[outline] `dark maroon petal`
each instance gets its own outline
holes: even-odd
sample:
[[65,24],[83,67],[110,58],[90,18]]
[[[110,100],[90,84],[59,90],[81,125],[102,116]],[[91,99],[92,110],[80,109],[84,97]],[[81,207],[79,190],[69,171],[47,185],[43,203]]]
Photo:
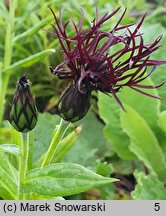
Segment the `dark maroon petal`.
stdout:
[[[152,70],[145,76],[144,75],[146,71],[147,67],[145,69],[141,74],[134,79],[133,80],[134,82],[139,83],[146,79],[155,71],[156,67],[157,66],[153,66]],[[141,79],[141,77],[142,77],[142,78]],[[140,78],[140,79],[139,80],[139,78]]]
[[97,50],[99,51],[97,51],[100,58],[107,50],[108,50],[114,41],[114,37],[110,32],[108,40],[104,43],[100,49]]
[[116,24],[111,32],[112,34],[115,30],[116,32],[116,29],[122,20],[127,10],[127,8],[125,8],[125,9],[119,20]]
[[164,64],[166,64],[166,60],[148,60],[147,62],[147,66],[155,65],[158,66]]
[[54,25],[52,25],[56,34],[56,35],[58,38],[62,48],[65,54],[65,55],[69,57],[69,54],[63,43],[63,42],[59,33]]
[[133,35],[136,35],[144,21],[146,14],[145,12],[145,15],[144,15],[139,23],[136,28],[134,32],[133,31]]
[[[56,16],[54,12],[50,6],[48,6],[52,13],[54,17],[54,19],[56,22],[56,24],[58,28],[59,29],[61,34],[63,35],[63,32],[62,25],[60,25]],[[62,23],[61,11],[61,6],[60,9],[60,14],[59,12],[60,16],[60,21],[61,19],[60,23],[61,21]]]
[[119,26],[121,27],[116,28],[116,32],[117,31],[124,29],[128,29],[127,28],[132,26],[136,24],[134,23],[130,23],[132,24],[128,24],[124,26]]
[[135,87],[149,89],[153,89],[158,88],[164,85],[166,83],[165,82],[161,83],[162,84],[151,86],[153,85],[145,85],[141,84],[143,85],[137,83],[130,86],[134,87],[133,86]]
[[125,111],[125,109],[118,97],[116,96],[116,92],[112,90],[111,91],[111,92],[113,96],[122,109]]
[[98,28],[105,22],[108,20],[119,11],[121,7],[118,7],[114,12],[110,14],[106,13],[96,24],[95,26],[94,24],[94,26],[90,32],[87,36],[88,38],[89,34],[93,34],[97,29]]
[[146,96],[151,97],[156,99],[161,100],[161,98],[157,96],[149,94],[145,92],[143,92],[143,91],[132,86],[130,86],[130,88]]

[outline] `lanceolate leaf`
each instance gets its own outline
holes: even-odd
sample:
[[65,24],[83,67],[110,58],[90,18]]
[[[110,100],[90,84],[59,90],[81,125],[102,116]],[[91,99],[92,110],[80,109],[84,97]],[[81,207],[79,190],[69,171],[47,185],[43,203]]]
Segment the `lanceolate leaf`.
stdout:
[[30,56],[26,58],[15,63],[4,70],[3,72],[10,73],[12,73],[13,70],[16,70],[21,68],[25,68],[30,66],[35,63],[39,61],[46,56],[52,52],[56,52],[55,51],[54,49],[48,49],[46,50],[45,50]]
[[114,99],[109,97],[108,96],[101,93],[99,93],[99,103],[98,101],[99,111],[100,117],[103,119],[106,124],[105,128],[104,129],[104,134],[106,138],[115,152],[117,153],[120,158],[125,159],[132,159],[135,157],[130,151],[128,147],[129,145],[129,139],[126,134],[122,131],[120,123],[120,119],[119,115],[120,113],[120,109],[121,109]]
[[[74,144],[75,144],[76,140],[77,139],[80,132],[81,132],[81,128],[80,126],[78,127],[73,131],[61,140],[58,145],[55,151],[55,154],[53,158],[52,163],[60,162],[65,156],[69,151]],[[35,167],[39,167],[42,163],[46,154],[45,152],[39,159],[35,165]],[[57,131],[55,130],[54,130],[53,134]]]
[[116,179],[103,177],[97,174],[92,172],[85,168],[81,166],[76,164],[66,163],[55,163],[57,164],[52,164],[43,168],[38,168],[31,171],[27,174],[26,178],[25,183],[22,188],[23,192],[32,192],[37,193],[42,195],[55,196],[66,196],[80,193],[84,191],[86,191],[92,188],[100,186],[106,184],[111,183],[116,181]]
[[[139,113],[145,120],[152,129],[156,129],[157,126],[156,123],[157,122],[160,109],[160,101],[140,94],[136,92],[129,88],[125,88],[120,94],[121,95],[121,99],[123,103],[128,105]],[[159,96],[157,90],[158,89],[146,89],[145,92],[151,94],[155,96]],[[154,84],[149,77],[148,79],[145,80],[147,81],[141,82],[141,84],[148,85],[154,85]],[[150,108],[150,112],[149,113],[149,109],[146,108],[148,107]]]
[[[132,159],[135,157],[134,156],[128,147],[129,145],[129,140],[125,133],[122,131],[120,123],[120,114],[121,108],[113,98],[103,94],[104,93],[99,93],[99,102],[98,100],[99,112],[100,116],[104,121],[106,123],[106,127],[104,129],[104,135],[111,145],[113,149],[118,155],[120,157],[123,159]],[[157,122],[159,113],[160,101],[147,97],[136,92],[131,89],[126,87],[121,90],[118,95],[122,103],[122,104],[126,104],[130,106],[134,109],[145,119],[148,124],[156,133],[157,134],[158,133]],[[156,89],[149,89],[144,91],[146,92],[153,95],[158,96],[157,91]],[[145,81],[140,84],[153,85],[153,82],[152,82],[149,78]],[[150,106],[150,111],[146,108]]]
[[46,17],[46,18],[39,22],[34,26],[30,28],[26,31],[21,34],[16,36],[13,41],[14,43],[20,40],[25,40],[22,42],[26,41],[26,38],[31,37],[33,37],[34,34],[40,30],[51,21],[51,17]]
[[79,134],[81,131],[81,127],[78,127],[63,139],[60,141],[57,147],[53,160],[53,162],[60,162],[65,156],[75,143],[77,139]]
[[126,110],[126,113],[122,111],[121,112],[121,124],[124,131],[129,137],[130,139],[130,144],[129,148],[139,159],[143,161],[145,165],[149,168],[152,173],[158,175],[158,176],[162,181],[166,181],[166,164],[164,156],[158,141],[153,132],[150,128],[146,122],[135,110],[128,106],[125,106]]
[[[146,41],[150,41],[154,40],[160,35],[163,35],[160,45],[161,45],[159,49],[157,50],[151,55],[153,59],[160,59],[164,60],[165,58],[165,50],[166,38],[166,34],[162,34],[166,31],[165,30],[164,26],[161,25],[161,23],[158,23],[151,25],[150,26],[148,22],[146,26],[141,26],[143,27],[142,31],[144,32],[144,37]],[[154,73],[153,73],[151,77],[154,82],[154,83],[158,84],[163,82],[164,80],[165,82],[165,77],[166,65],[161,65],[163,66],[158,67]],[[165,95],[166,89],[166,85],[163,85],[163,86],[157,89],[157,93],[158,92],[160,97],[164,99],[166,99],[166,93]],[[166,109],[166,103],[164,102],[162,102],[161,105],[161,109],[164,110]],[[153,34],[150,34],[148,33],[152,31],[153,31]]]

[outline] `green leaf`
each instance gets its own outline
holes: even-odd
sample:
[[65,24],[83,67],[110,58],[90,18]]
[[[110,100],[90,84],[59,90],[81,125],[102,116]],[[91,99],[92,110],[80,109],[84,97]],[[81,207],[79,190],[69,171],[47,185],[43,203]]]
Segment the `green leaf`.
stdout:
[[111,164],[113,168],[115,174],[116,173],[120,173],[122,175],[127,175],[125,176],[132,174],[134,169],[134,167],[136,167],[140,169],[140,170],[144,170],[144,167],[141,161],[134,159],[136,160],[122,160],[122,159],[118,157],[115,157],[111,158]]
[[[81,131],[81,127],[80,126],[78,127],[61,140],[57,146],[56,151],[55,149],[55,154],[53,158],[52,163],[60,162],[65,156],[75,143],[78,136]],[[35,164],[36,165],[33,167],[37,167],[41,166],[42,163],[46,154],[47,153],[44,153]],[[53,133],[53,136],[56,131],[56,128]]]
[[105,128],[104,129],[104,135],[105,137],[108,141],[113,149],[118,155],[120,158],[125,159],[132,159],[136,157],[130,151],[128,147],[129,145],[129,139],[126,134],[122,131],[120,123],[120,119],[119,115],[120,113],[120,109],[121,109],[114,99],[107,96],[102,93],[99,93],[98,97],[99,101],[98,100],[99,111],[100,117],[103,119],[106,124]]
[[14,143],[18,146],[21,146],[21,139],[20,132],[16,131],[11,125],[11,133],[12,139],[12,143]]
[[[106,123],[106,127],[104,129],[104,134],[106,138],[115,152],[119,155],[118,156],[124,159],[130,160],[135,158],[134,156],[129,149],[129,140],[125,133],[122,131],[120,123],[120,114],[121,108],[117,103],[114,98],[111,98],[106,95],[102,94],[104,93],[99,93],[99,102],[98,100],[99,112],[100,116],[104,121]],[[131,89],[127,87],[124,87],[117,95],[122,103],[122,104],[126,104],[130,106],[136,110],[147,122],[150,126],[156,133],[157,134],[158,133],[157,122],[159,113],[160,101],[159,101],[138,93]],[[143,91],[153,95],[158,96],[156,89],[146,89]],[[153,85],[153,83],[152,82],[149,77],[146,81],[145,81],[140,84]],[[151,107],[150,113],[148,108],[146,107]]]
[[17,173],[17,171],[12,165],[9,161],[7,156],[3,153],[0,153],[0,187],[0,198],[1,196],[4,200],[5,199],[11,200],[16,199],[17,191],[18,171]]
[[114,185],[113,184],[109,185],[111,184],[107,185],[104,185],[99,188],[100,192],[98,193],[102,194],[99,196],[102,196],[96,199],[109,200],[114,200],[115,198],[115,190],[116,190]]
[[60,141],[55,152],[55,153],[54,157],[53,162],[60,162],[65,156],[75,143],[81,131],[81,127],[77,127],[77,128],[63,139]]
[[103,129],[104,125],[100,122],[92,112],[89,112],[83,119],[75,123],[77,125],[81,125],[82,129],[80,134],[77,139],[75,144],[74,145],[65,157],[64,160],[66,162],[70,162],[83,165],[84,166],[88,168],[90,167],[91,169],[96,170],[96,161],[97,159],[101,159],[107,154],[111,155],[113,153],[112,152],[103,136]]
[[160,179],[164,181],[166,181],[166,166],[165,159],[163,153],[155,136],[153,132],[148,125],[144,119],[133,109],[129,106],[125,105],[126,112],[122,111],[120,116],[121,120],[121,124],[124,132],[129,136],[130,140],[130,144],[129,148],[139,159],[143,161],[146,166],[150,169],[153,174],[157,174]]
[[92,172],[85,168],[81,166],[76,164],[66,163],[55,163],[57,164],[52,164],[43,168],[37,168],[29,172],[26,177],[25,183],[22,188],[23,192],[34,192],[42,195],[55,196],[67,196],[80,193],[88,190],[92,188],[100,186],[117,181],[116,179],[103,177],[97,174]]
[[109,177],[110,175],[113,171],[113,169],[112,164],[110,164],[106,162],[102,162],[99,160],[97,160],[97,162],[96,173],[106,177]]
[[31,193],[29,197],[28,196],[28,200],[64,200],[64,198],[62,197],[56,197],[43,195],[35,193]]
[[[17,30],[21,28],[26,22],[27,21],[29,21],[30,15],[33,13],[35,13],[35,10],[39,5],[40,0],[36,0],[35,2],[31,2],[28,6],[27,8],[26,6],[26,10],[23,10],[22,16],[20,16],[15,25],[15,29]],[[24,7],[25,9],[25,6]]]
[[[160,108],[160,101],[146,96],[139,93],[129,88],[124,88],[124,89],[120,94],[120,98],[123,104],[127,104],[128,105],[140,114],[145,120],[151,128],[155,130],[157,126],[158,114],[159,116]],[[157,90],[155,89],[144,89],[143,91],[152,95],[157,96],[158,96]],[[143,84],[150,85],[154,85],[154,83],[149,78],[145,81],[140,83]],[[146,108],[149,107],[150,107],[150,111]]]
[[164,153],[166,153],[166,111],[164,111],[159,114],[159,118],[157,124],[161,130],[159,131],[158,129],[157,137],[159,141],[161,147]]
[[7,143],[11,142],[11,133],[10,128],[0,128],[0,144],[5,143]]
[[18,172],[15,168],[10,162],[8,158],[8,155],[2,152],[0,152],[0,166],[8,173],[9,173],[12,178],[15,182],[17,182],[18,174]]
[[[165,32],[165,28],[159,23],[158,23],[151,25],[150,26],[148,22],[147,25],[143,27],[144,37],[145,41],[150,42],[150,41],[154,41],[159,35],[163,35],[163,36],[161,41],[160,44],[162,46],[151,55],[151,59],[165,60],[166,35],[164,35],[162,34]],[[155,71],[151,76],[151,77],[155,84],[159,84],[164,82],[165,81],[165,77],[166,65],[162,65],[158,67],[157,67]],[[161,86],[163,87],[157,88],[157,91],[160,97],[164,99],[166,99],[165,93],[166,91],[166,85]],[[166,103],[162,101],[161,105],[161,109],[164,110],[166,109]]]
[[4,2],[2,1],[0,1],[0,4],[1,16],[6,19],[6,18],[8,15],[7,7],[6,7]]
[[160,127],[164,132],[165,134],[166,132],[166,111],[164,111],[160,113],[158,123]]
[[8,73],[12,73],[13,70],[19,70],[17,69],[28,67],[35,63],[39,61],[43,58],[49,54],[53,52],[55,52],[55,50],[53,49],[49,49],[45,50],[35,54],[28,57],[13,64],[4,70],[3,71],[3,72]]
[[[40,114],[38,116],[38,123],[35,128],[34,131],[34,161],[37,161],[40,157],[42,155],[47,151],[49,144],[51,141],[52,134],[57,124],[59,124],[60,118],[60,117],[56,115],[52,115],[48,113],[44,112],[46,113]],[[47,128],[46,126],[47,124]]]
[[158,180],[156,176],[150,175],[145,176],[145,174],[141,172],[135,172],[134,175],[137,181],[137,184],[134,191],[131,192],[132,198],[136,200],[166,200],[166,190],[163,183],[162,182]]
[[18,145],[12,144],[2,144],[4,145],[0,145],[0,151],[12,154],[16,156],[19,156],[20,154],[20,149]]
[[17,41],[24,40],[23,42],[26,40],[24,39],[31,37],[42,28],[49,23],[52,19],[52,17],[46,17],[46,18],[42,20],[32,27],[30,28],[26,31],[21,34],[16,36],[13,41],[15,44]]

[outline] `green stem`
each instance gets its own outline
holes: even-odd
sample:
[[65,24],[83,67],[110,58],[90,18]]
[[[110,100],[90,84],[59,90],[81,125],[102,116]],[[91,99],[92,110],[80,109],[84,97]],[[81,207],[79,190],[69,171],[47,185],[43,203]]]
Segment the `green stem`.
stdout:
[[21,186],[24,184],[26,173],[28,169],[28,165],[29,149],[29,133],[20,133],[21,139],[21,154],[19,164],[19,180],[18,195],[18,199],[20,200],[24,199],[24,195],[21,190]]
[[50,145],[48,150],[43,161],[42,166],[43,167],[50,164],[52,160],[53,159],[58,145],[60,141],[64,135],[70,124],[65,121],[62,118],[60,122],[60,123],[55,130],[55,132]]
[[28,170],[31,170],[33,167],[33,158],[34,144],[34,130],[31,130],[29,133],[29,148],[28,163]]
[[[10,65],[12,56],[12,48],[14,27],[15,15],[15,10],[17,2],[17,0],[11,0],[10,3],[9,7],[10,9],[8,18],[7,23],[6,29],[5,46],[5,52],[3,66],[3,70],[7,68]],[[2,73],[2,71],[1,70],[0,79],[1,77],[0,86],[0,125],[3,119],[4,111],[4,106],[6,93],[9,79],[9,75],[6,73]]]

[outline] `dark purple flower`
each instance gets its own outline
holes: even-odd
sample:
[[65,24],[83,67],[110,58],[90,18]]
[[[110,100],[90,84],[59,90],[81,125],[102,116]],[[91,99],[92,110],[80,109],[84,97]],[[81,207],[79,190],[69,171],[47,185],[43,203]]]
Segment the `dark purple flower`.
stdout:
[[[82,16],[78,25],[71,21],[73,27],[75,31],[75,35],[71,36],[67,33],[67,29],[69,22],[63,23],[62,18],[62,12],[60,7],[59,16],[59,20],[55,15],[54,11],[50,8],[53,14],[55,21],[55,25],[53,25],[54,32],[47,31],[59,40],[64,56],[64,61],[54,68],[50,68],[51,72],[59,77],[59,79],[68,79],[70,82],[69,86],[61,96],[58,105],[58,112],[61,117],[68,121],[76,121],[84,117],[90,106],[90,98],[92,90],[97,90],[107,94],[111,93],[118,103],[123,109],[123,106],[117,96],[119,89],[125,86],[127,86],[138,92],[151,97],[161,99],[157,97],[149,94],[142,91],[142,88],[149,89],[160,87],[162,84],[157,86],[145,85],[140,83],[153,73],[156,67],[162,64],[166,64],[166,61],[150,60],[150,55],[159,48],[159,43],[161,39],[160,35],[156,40],[149,44],[145,44],[143,37],[139,30],[145,18],[145,14],[133,31],[128,28],[134,24],[119,26],[127,10],[125,9],[119,20],[111,30],[107,32],[101,28],[104,24],[107,21],[119,11],[120,7],[110,14],[106,13],[100,20],[98,17],[98,11],[96,8],[96,16],[88,29],[83,29],[84,14],[82,11]],[[123,45],[117,50],[111,53],[111,50],[117,45]],[[146,73],[148,67],[151,67],[150,72]],[[123,56],[127,56],[123,61],[121,60]]]

